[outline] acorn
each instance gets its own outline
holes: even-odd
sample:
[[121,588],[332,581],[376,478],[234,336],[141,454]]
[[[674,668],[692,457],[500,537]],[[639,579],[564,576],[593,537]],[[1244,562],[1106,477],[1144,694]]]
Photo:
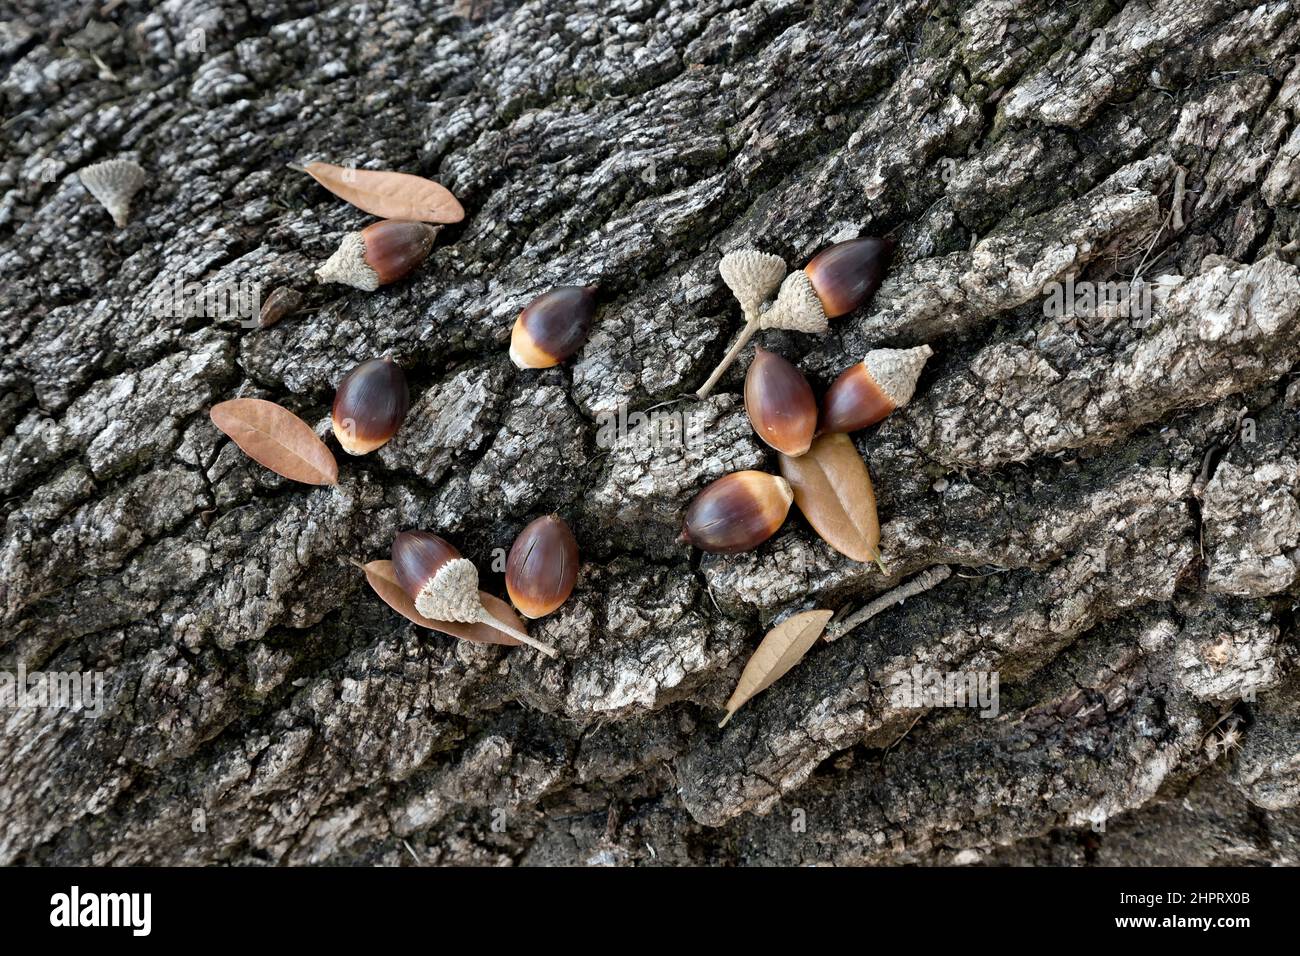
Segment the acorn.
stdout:
[[351,455],[364,455],[381,447],[391,439],[403,422],[409,406],[409,394],[405,374],[390,358],[364,361],[346,375],[338,387],[332,408],[331,417],[334,433],[341,447]]
[[531,619],[542,617],[556,610],[572,593],[577,578],[579,559],[577,542],[567,524],[556,514],[536,519],[526,526],[516,539],[508,556],[505,574],[506,586],[512,602],[521,614]]
[[736,553],[752,550],[772,536],[784,522],[793,501],[793,490],[785,479],[762,472],[750,470],[731,473],[709,484],[692,501],[686,512],[682,539],[705,551],[720,553]]
[[293,287],[276,287],[262,305],[259,317],[259,324],[261,328],[268,328],[274,325],[287,316],[297,311],[303,304],[304,296]]
[[439,229],[424,222],[398,220],[381,220],[359,231],[347,234],[329,260],[315,272],[319,282],[334,282],[349,285],[365,291],[371,291],[405,277],[429,256]]
[[838,317],[853,311],[870,299],[883,280],[890,255],[894,246],[892,240],[877,238],[863,238],[835,244],[817,254],[802,270],[808,277],[828,319]]
[[555,288],[537,297],[522,310],[513,328],[509,355],[518,368],[547,368],[558,364],[577,352],[586,341],[590,332],[595,311],[597,286],[566,286]]
[[756,348],[755,356],[746,375],[744,393],[746,410],[755,432],[769,446],[791,457],[798,457],[808,450],[816,431],[818,411],[812,389],[803,374],[785,358],[760,347]]
[[443,538],[425,531],[406,531],[398,534],[392,544],[391,557],[398,583],[412,600],[418,613],[431,620],[487,624],[550,656],[557,655],[554,648],[493,617],[483,604],[478,591],[478,571],[472,563],[461,556],[457,549]]
[[823,397],[820,425],[821,433],[846,433],[870,426],[884,419],[894,410],[907,404],[914,394],[915,386],[924,365],[933,352],[927,344],[909,349],[877,349],[867,353],[863,360],[841,373]]

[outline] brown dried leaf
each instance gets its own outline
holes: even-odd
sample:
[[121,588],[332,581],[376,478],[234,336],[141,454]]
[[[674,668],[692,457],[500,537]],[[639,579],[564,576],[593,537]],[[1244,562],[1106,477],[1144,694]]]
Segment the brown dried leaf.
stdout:
[[793,489],[795,502],[810,524],[831,547],[856,561],[867,562],[878,560],[880,535],[874,491],[867,468],[851,439],[846,434],[825,434],[816,439],[808,452],[796,459],[780,454],[780,470]]
[[462,205],[450,191],[436,182],[410,174],[349,168],[321,162],[312,162],[302,168],[329,191],[365,212],[386,219],[411,220],[435,223],[456,223],[462,221],[465,214]]
[[291,480],[314,485],[337,485],[337,463],[329,450],[314,433],[308,424],[288,410],[272,402],[259,399],[241,398],[218,403],[209,412],[215,426],[232,439],[244,453],[265,467]]
[[793,615],[768,632],[744,668],[736,687],[726,705],[726,715],[718,727],[724,726],[744,703],[768,687],[787,672],[796,664],[824,631],[834,612],[830,610],[812,610]]
[[[368,582],[377,595],[392,608],[415,624],[475,643],[519,646],[522,642],[484,623],[469,624],[439,621],[423,617],[416,610],[413,602],[397,581],[392,562],[388,560],[375,560],[362,567]],[[523,630],[523,623],[508,603],[480,590],[480,600],[490,613],[507,625]]]

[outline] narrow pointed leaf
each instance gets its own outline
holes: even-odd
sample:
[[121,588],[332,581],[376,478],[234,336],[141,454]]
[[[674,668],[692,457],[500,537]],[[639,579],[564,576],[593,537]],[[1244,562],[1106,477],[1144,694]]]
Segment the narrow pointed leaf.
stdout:
[[880,534],[874,490],[867,467],[851,439],[846,434],[826,434],[815,440],[808,452],[796,459],[780,454],[780,471],[792,487],[795,503],[813,528],[832,548],[854,560],[867,563],[878,559]]
[[412,220],[435,223],[455,223],[464,220],[464,209],[454,195],[443,186],[431,180],[405,173],[358,169],[314,161],[302,169],[333,194],[364,211],[384,219]]
[[307,423],[288,410],[275,403],[259,399],[242,398],[222,402],[212,407],[210,416],[215,426],[233,440],[245,454],[267,468],[291,480],[314,485],[337,485],[337,461]]
[[823,633],[834,612],[830,610],[812,610],[793,615],[767,633],[744,668],[737,685],[726,705],[726,715],[719,726],[724,726],[743,704],[768,687],[792,668]]
[[[437,621],[420,615],[406,591],[398,584],[392,562],[388,560],[377,560],[364,565],[363,570],[372,589],[386,604],[417,625],[444,633],[470,642],[514,646],[520,646],[522,642],[486,624]],[[509,604],[485,592],[479,591],[480,598],[489,612],[505,624],[523,630],[524,625]]]

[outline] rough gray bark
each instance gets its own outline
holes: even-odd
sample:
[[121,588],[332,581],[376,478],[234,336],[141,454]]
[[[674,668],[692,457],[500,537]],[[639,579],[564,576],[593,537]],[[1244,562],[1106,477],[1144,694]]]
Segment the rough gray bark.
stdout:
[[[1300,573],[1299,315],[1300,19],[1291,0],[1064,4],[991,0],[866,5],[735,0],[414,4],[172,1],[156,9],[8,0],[0,19],[2,336],[0,419],[0,667],[108,673],[105,717],[23,709],[0,715],[0,863],[1294,863],[1300,860],[1300,729],[1294,604]],[[856,439],[876,479],[889,577],[830,552],[798,516],[754,554],[701,558],[673,542],[686,500],[706,482],[734,469],[776,467],[748,427],[737,391],[750,350],[705,404],[690,448],[595,440],[600,413],[672,402],[701,382],[741,324],[715,269],[721,252],[750,243],[800,265],[826,243],[861,233],[895,235],[900,254],[875,303],[818,337],[764,333],[821,386],[873,344],[931,344],[935,351],[912,405]],[[552,510],[568,516],[584,552],[578,591],[560,612],[532,627],[563,655],[465,645],[413,628],[374,598],[349,560],[381,558],[400,527],[440,529],[485,569],[530,518]],[[306,157],[424,173],[452,187],[469,211],[414,279],[372,294],[318,287],[305,312],[264,331],[202,317],[158,319],[147,292],[172,278],[310,287],[310,270],[366,218],[283,165]],[[370,458],[342,460],[338,489],[294,487],[247,461],[207,420],[214,400],[268,396],[320,422],[336,383],[357,361],[391,352],[410,369],[414,409],[398,440]],[[719,732],[720,708],[763,629],[795,609],[858,605],[937,563],[954,576],[809,656]],[[582,281],[603,290],[595,331],[576,361],[546,372],[515,372],[503,344],[519,306],[547,287]],[[1001,713],[894,707],[889,680],[915,666],[1000,673]],[[1152,320],[1044,317],[1048,282],[1160,277]],[[154,177],[121,232],[78,182],[76,170],[113,155],[137,159]]]

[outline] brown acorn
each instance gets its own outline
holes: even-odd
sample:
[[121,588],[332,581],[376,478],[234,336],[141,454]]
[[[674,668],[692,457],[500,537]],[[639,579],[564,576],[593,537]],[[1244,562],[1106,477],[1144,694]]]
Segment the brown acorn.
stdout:
[[397,220],[381,220],[360,231],[347,234],[332,257],[315,272],[319,281],[346,284],[369,292],[403,278],[428,257],[439,229],[424,222]]
[[811,444],[817,425],[817,406],[811,387],[801,372],[786,359],[759,346],[746,375],[744,392],[746,410],[755,432],[770,447],[793,457],[804,454]]
[[391,558],[398,583],[413,601],[419,614],[432,620],[487,624],[550,656],[557,655],[554,648],[493,617],[483,604],[478,589],[478,572],[473,564],[461,556],[457,549],[443,538],[425,531],[406,531],[398,534],[392,543]]
[[577,578],[579,559],[577,542],[567,524],[558,515],[549,515],[535,520],[525,527],[515,541],[508,556],[505,574],[507,590],[512,602],[519,612],[530,619],[542,617],[556,610],[572,593]]
[[276,324],[282,319],[298,310],[304,301],[303,295],[295,289],[288,287],[277,287],[268,297],[262,305],[259,317],[259,324],[261,328],[268,328]]
[[345,376],[337,390],[332,409],[331,417],[334,433],[342,448],[351,455],[363,455],[375,450],[391,439],[403,422],[409,406],[409,394],[404,373],[390,358],[364,361]]
[[823,397],[820,427],[821,433],[850,432],[878,423],[896,409],[907,404],[914,394],[915,386],[925,362],[934,353],[928,344],[910,349],[877,349],[868,353],[863,360],[841,373]]
[[566,286],[555,288],[537,297],[522,310],[513,328],[509,355],[518,368],[547,368],[558,364],[577,352],[588,339],[595,311],[597,286]]
[[803,269],[809,279],[827,318],[834,318],[851,312],[869,300],[883,280],[890,255],[894,245],[892,240],[877,238],[862,238],[838,243],[818,253]]
[[709,484],[695,498],[687,509],[682,538],[702,550],[720,553],[736,553],[752,550],[772,536],[782,525],[793,501],[793,491],[785,479],[762,472],[750,470],[731,473]]

